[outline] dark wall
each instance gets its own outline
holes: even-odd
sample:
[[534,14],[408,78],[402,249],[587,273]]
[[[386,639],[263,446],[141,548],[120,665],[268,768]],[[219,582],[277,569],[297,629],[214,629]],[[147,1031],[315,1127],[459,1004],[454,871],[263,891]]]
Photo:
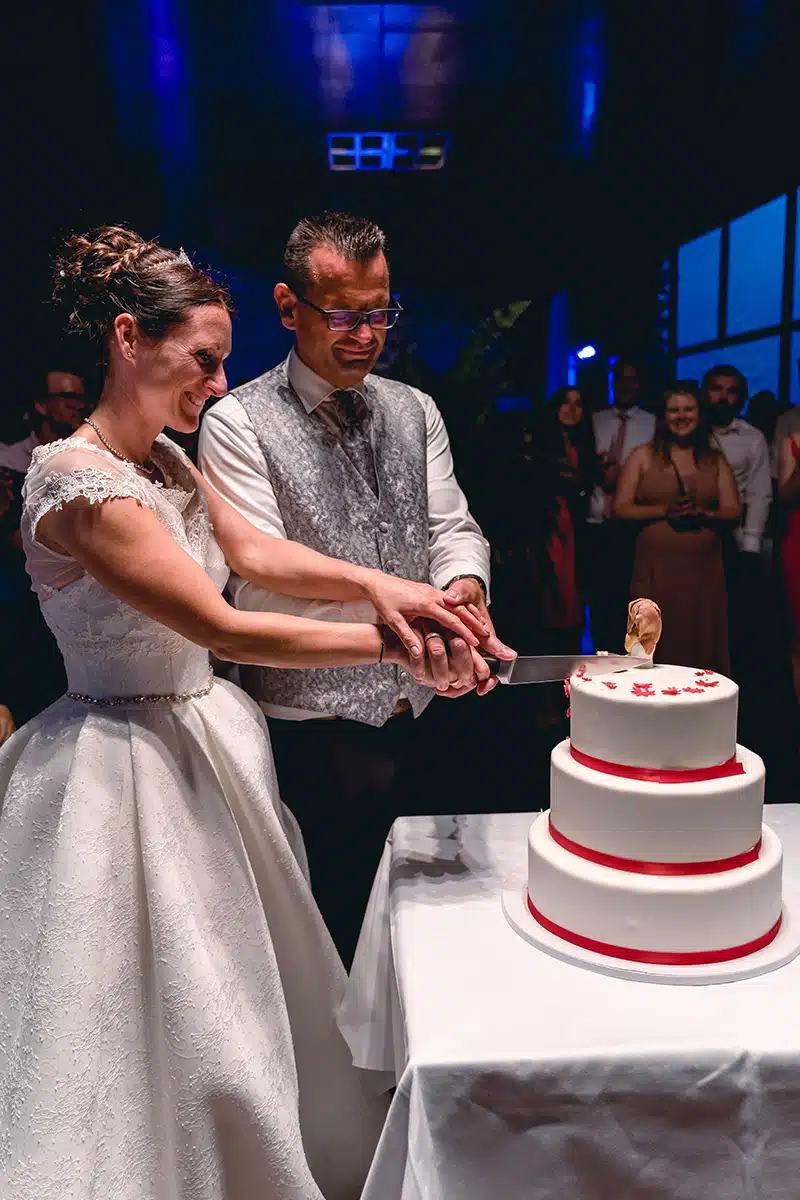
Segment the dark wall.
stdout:
[[[560,286],[570,287],[576,325],[602,347],[656,353],[658,266],[665,254],[688,237],[779,192],[795,172],[797,17],[790,4],[679,0],[668,6],[570,0],[555,6],[455,2],[445,6],[463,18],[463,69],[444,109],[454,137],[445,171],[405,176],[333,175],[326,168],[323,136],[326,124],[307,41],[293,15],[297,2],[234,5],[225,15],[205,0],[127,6],[84,0],[79,5],[47,4],[32,8],[6,59],[11,98],[7,185],[15,212],[7,228],[5,255],[11,303],[7,327],[10,391],[17,395],[49,332],[44,308],[48,262],[58,238],[71,229],[119,219],[188,249],[229,275],[241,309],[233,378],[271,361],[287,345],[271,313],[269,296],[286,232],[300,214],[329,205],[368,212],[385,225],[393,242],[394,286],[424,314],[423,339],[447,361],[477,317],[499,303],[526,297],[541,305]],[[577,31],[597,17],[603,54],[596,128],[591,146],[575,147],[573,77]],[[154,86],[152,13],[172,13],[164,33],[180,50],[179,63]]]

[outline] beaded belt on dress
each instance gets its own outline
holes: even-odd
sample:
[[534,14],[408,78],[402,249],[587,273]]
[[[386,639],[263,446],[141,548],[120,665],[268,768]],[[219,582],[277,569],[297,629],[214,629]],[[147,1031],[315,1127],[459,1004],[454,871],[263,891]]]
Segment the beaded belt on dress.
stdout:
[[209,670],[208,681],[200,687],[180,694],[155,694],[121,697],[108,697],[100,698],[69,691],[65,694],[69,699],[91,705],[105,707],[144,706],[162,703],[179,704],[208,695],[212,690],[215,680],[213,671]]

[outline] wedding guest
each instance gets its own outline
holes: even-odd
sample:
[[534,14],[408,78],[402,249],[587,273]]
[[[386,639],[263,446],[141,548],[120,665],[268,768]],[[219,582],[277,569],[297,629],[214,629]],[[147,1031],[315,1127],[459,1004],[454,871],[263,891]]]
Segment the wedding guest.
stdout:
[[41,394],[36,397],[29,417],[30,431],[23,439],[10,443],[0,443],[0,466],[23,477],[30,464],[33,451],[36,447],[68,436],[78,428],[87,414],[88,407],[84,377],[70,370],[59,367],[44,371]]
[[550,412],[556,423],[556,448],[559,471],[558,491],[569,513],[573,532],[576,585],[581,603],[580,625],[583,626],[583,603],[587,597],[588,583],[587,552],[587,522],[592,494],[601,479],[600,465],[594,447],[593,429],[581,391],[576,388],[565,387],[557,390],[549,402]]
[[745,420],[747,424],[759,430],[765,438],[769,446],[774,441],[778,419],[783,411],[774,392],[767,390],[761,390],[750,397],[747,407]]
[[738,416],[747,400],[747,380],[735,366],[719,365],[710,369],[703,378],[701,386],[702,401],[709,409],[713,443],[723,452],[733,471],[741,504],[741,517],[725,545],[725,567],[728,593],[731,669],[742,690],[744,707],[754,698],[759,688],[760,673],[759,652],[753,637],[753,615],[762,608],[765,584],[761,553],[773,495],[769,448],[763,434]]
[[588,519],[591,554],[588,580],[590,587],[591,630],[595,648],[616,651],[622,646],[625,634],[625,618],[633,559],[633,545],[630,528],[615,518],[614,495],[623,464],[635,448],[650,441],[654,430],[654,417],[637,404],[640,390],[639,370],[634,363],[621,359],[614,366],[612,380],[614,404],[593,414],[594,441],[601,468],[601,481],[592,494]]
[[51,357],[52,368],[42,372],[40,394],[35,398],[27,419],[29,431],[25,437],[9,443],[0,443],[0,468],[5,499],[0,514],[0,614],[6,627],[14,630],[13,642],[6,647],[8,685],[5,698],[10,700],[17,722],[22,724],[45,708],[65,691],[66,679],[56,641],[43,619],[24,567],[20,531],[23,483],[35,448],[69,436],[79,427],[88,411],[85,377],[75,371],[70,354],[60,350]]
[[738,519],[741,509],[731,468],[702,421],[698,394],[690,384],[678,383],[666,391],[653,441],[636,449],[625,462],[618,484],[615,502],[616,515],[638,529],[630,595],[651,597],[663,613],[663,633],[658,646],[658,661],[686,666],[705,667],[725,673],[729,670],[726,587],[721,539],[728,525]]
[[[336,212],[302,220],[289,237],[284,258],[284,276],[273,292],[281,322],[296,340],[287,360],[229,394],[208,412],[201,431],[200,460],[203,472],[228,501],[258,527],[279,538],[289,537],[330,555],[437,585],[454,601],[473,605],[491,631],[488,609],[489,551],[455,477],[447,431],[433,399],[415,388],[371,373],[402,310],[391,291],[385,234],[368,219]],[[268,716],[282,793],[304,832],[315,895],[345,962],[352,956],[384,840],[395,817],[440,807],[448,760],[459,752],[419,723],[432,696],[402,671],[386,664],[368,668],[297,672],[258,668],[241,671],[242,683]],[[278,595],[234,576],[229,590],[234,604],[242,610],[312,615],[328,621],[371,617],[369,605],[320,604]],[[428,647],[437,654],[446,648],[436,633]],[[495,654],[512,654],[494,640]]]
[[[784,439],[795,433],[800,433],[800,404],[791,404],[780,415],[777,422],[774,441],[775,454],[777,456],[780,445]],[[796,362],[798,392],[800,395],[800,357]]]
[[794,684],[796,696],[800,701],[800,431],[784,438],[779,447],[778,470],[778,487],[780,499],[788,510],[780,551],[782,572],[788,604],[791,635],[791,650]]

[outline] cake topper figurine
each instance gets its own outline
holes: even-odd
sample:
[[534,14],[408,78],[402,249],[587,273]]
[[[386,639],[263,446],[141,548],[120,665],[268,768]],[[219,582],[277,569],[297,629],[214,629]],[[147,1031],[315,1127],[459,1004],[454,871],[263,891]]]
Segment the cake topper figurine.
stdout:
[[635,655],[640,654],[648,657],[652,656],[662,631],[662,621],[660,609],[654,601],[646,598],[641,598],[631,602],[628,607],[628,620],[625,647],[626,653]]

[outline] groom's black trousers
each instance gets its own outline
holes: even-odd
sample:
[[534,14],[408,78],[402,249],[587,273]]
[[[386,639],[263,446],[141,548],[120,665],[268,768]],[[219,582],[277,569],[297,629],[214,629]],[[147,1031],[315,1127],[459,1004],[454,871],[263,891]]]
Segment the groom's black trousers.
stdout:
[[416,722],[410,711],[393,716],[382,728],[342,719],[297,721],[268,720],[281,798],[297,819],[304,837],[315,898],[346,967],[350,965],[385,839],[396,816],[437,812],[442,803],[431,808],[434,765],[426,761],[424,728],[428,721],[427,712]]
[[[269,724],[281,797],[297,818],[305,840],[315,898],[346,966],[350,965],[384,843],[394,820],[401,816],[526,811],[547,807],[550,750],[567,729],[537,729],[536,715],[541,705],[540,688],[500,688],[482,699],[474,693],[459,700],[434,699],[417,721],[409,712],[393,717],[381,728],[344,720],[289,721],[270,719]],[[555,689],[557,707],[567,703],[559,684]]]

